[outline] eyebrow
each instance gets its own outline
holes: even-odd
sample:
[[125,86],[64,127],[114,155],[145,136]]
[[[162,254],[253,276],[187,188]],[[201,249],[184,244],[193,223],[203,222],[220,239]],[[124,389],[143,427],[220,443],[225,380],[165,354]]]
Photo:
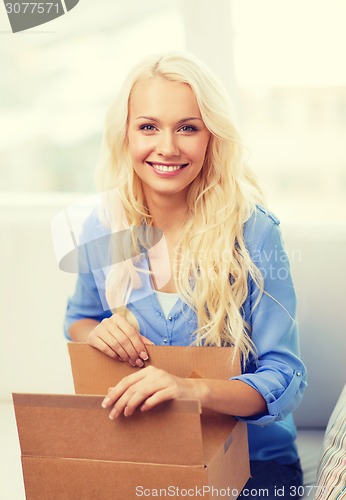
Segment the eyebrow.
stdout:
[[[203,121],[201,118],[197,117],[188,117],[183,119],[182,119],[177,122],[177,124],[179,124],[188,121],[194,120],[198,120]],[[159,123],[161,121],[156,118],[148,116],[139,116],[141,117],[137,117],[136,120],[143,119],[149,120],[152,121]]]

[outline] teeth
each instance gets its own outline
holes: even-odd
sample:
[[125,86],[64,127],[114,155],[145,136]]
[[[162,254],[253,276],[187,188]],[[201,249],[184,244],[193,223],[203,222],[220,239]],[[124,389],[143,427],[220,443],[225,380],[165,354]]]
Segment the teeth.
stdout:
[[156,169],[163,172],[172,172],[178,170],[182,167],[181,165],[169,166],[153,164],[154,163],[150,164]]

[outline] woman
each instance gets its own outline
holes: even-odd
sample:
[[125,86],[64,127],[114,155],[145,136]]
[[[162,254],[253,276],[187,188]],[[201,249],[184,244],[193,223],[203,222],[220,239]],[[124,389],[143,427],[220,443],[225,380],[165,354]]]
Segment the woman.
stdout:
[[[291,413],[300,402],[305,386],[305,368],[298,356],[298,336],[295,318],[296,301],[287,257],[283,247],[278,219],[263,208],[265,204],[256,179],[244,160],[242,144],[233,122],[229,100],[222,86],[201,62],[186,54],[172,53],[145,59],[132,70],[107,117],[104,144],[106,154],[98,172],[101,190],[116,189],[129,227],[162,230],[167,247],[167,259],[172,273],[162,283],[154,265],[160,258],[142,240],[135,243],[142,247],[141,257],[111,266],[109,273],[79,274],[75,295],[69,301],[66,322],[66,336],[74,341],[86,341],[106,354],[140,368],[148,357],[146,344],[234,346],[242,355],[243,373],[229,380],[182,379],[150,366],[136,371],[110,390],[103,403],[110,411],[110,419],[122,414],[129,417],[137,408],[146,412],[163,401],[176,398],[196,398],[204,408],[231,415],[248,422],[250,456],[252,477],[243,493],[248,497],[248,490],[268,488],[270,498],[276,496],[275,491],[284,488],[286,498],[294,498],[302,477],[295,441],[295,429]],[[85,233],[95,234],[100,227],[111,233],[124,227],[113,199],[110,194],[102,211],[92,214],[85,226]],[[126,304],[125,310],[114,307]]]

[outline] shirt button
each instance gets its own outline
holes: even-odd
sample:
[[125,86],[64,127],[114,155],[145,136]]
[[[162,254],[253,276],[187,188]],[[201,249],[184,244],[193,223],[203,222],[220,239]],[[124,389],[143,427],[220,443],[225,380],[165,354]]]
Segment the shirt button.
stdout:
[[167,343],[167,339],[164,339],[164,343]]
[[168,316],[168,320],[171,321],[172,321],[172,316]]
[[297,371],[299,372],[296,372],[296,374],[297,376],[301,376],[301,372]]

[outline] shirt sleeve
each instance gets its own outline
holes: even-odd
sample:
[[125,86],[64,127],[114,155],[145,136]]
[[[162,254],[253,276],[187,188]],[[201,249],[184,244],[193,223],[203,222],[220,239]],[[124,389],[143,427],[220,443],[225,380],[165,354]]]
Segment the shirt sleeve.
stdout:
[[68,299],[67,307],[64,326],[64,333],[66,338],[70,341],[69,330],[70,326],[75,322],[81,319],[89,318],[94,319],[100,322],[104,319],[111,316],[111,311],[105,311],[103,307],[93,274],[91,273],[82,273],[78,274],[76,287],[74,295]]
[[[101,322],[103,319],[111,316],[111,311],[106,307],[105,296],[101,301],[100,293],[102,286],[98,288],[95,280],[95,276],[101,276],[100,270],[92,271],[89,260],[85,258],[84,251],[78,254],[80,269],[85,272],[80,271],[77,276],[77,281],[74,295],[68,299],[64,326],[64,335],[70,342],[69,329],[73,323],[79,320],[88,318],[97,320]],[[93,210],[85,219],[79,239],[79,245],[83,246],[85,243],[94,242],[108,234],[107,229],[100,222],[97,211]],[[91,250],[96,248],[92,246],[89,249],[89,258]],[[102,245],[96,249],[103,249]],[[103,253],[94,255],[101,255],[101,260]],[[98,284],[101,285],[101,278]],[[89,264],[86,267],[85,263]]]
[[306,385],[306,369],[299,357],[299,346],[298,329],[296,319],[296,296],[291,276],[289,261],[283,245],[281,234],[278,224],[274,222],[269,228],[257,253],[253,259],[264,279],[264,292],[256,306],[260,291],[254,282],[250,279],[250,308],[254,307],[249,319],[252,329],[252,339],[256,347],[257,357],[254,370],[232,378],[234,380],[240,380],[248,384],[259,392],[267,402],[267,413],[250,417],[237,417],[246,422],[259,425],[267,425],[276,420],[282,420],[298,406],[302,398]]

